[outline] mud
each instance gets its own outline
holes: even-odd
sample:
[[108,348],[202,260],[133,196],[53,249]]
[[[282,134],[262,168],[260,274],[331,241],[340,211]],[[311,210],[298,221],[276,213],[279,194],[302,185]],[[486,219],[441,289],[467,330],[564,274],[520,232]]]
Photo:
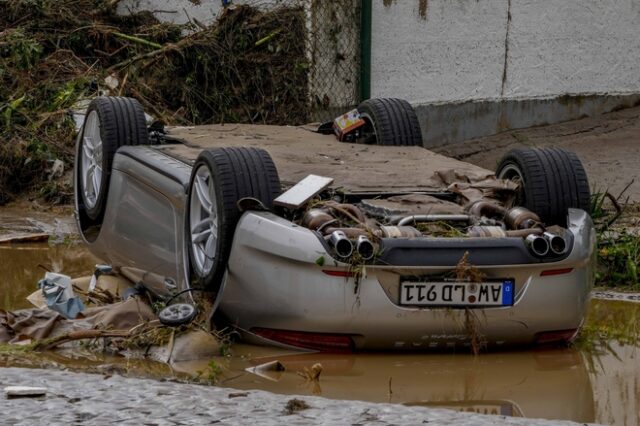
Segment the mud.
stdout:
[[77,233],[72,210],[70,207],[49,207],[45,208],[35,203],[30,203],[22,200],[22,202],[3,207],[0,213],[0,244],[8,244],[13,239],[19,239],[26,236],[41,235],[46,235],[45,240],[58,243],[77,238]]
[[624,200],[628,195],[631,202],[640,202],[640,152],[637,148],[637,142],[640,138],[640,106],[594,117],[590,117],[554,125],[507,131],[493,136],[469,140],[462,143],[435,148],[434,151],[492,170],[496,168],[498,162],[505,153],[514,148],[556,146],[575,152],[584,164],[593,192],[610,191],[614,196],[618,196],[630,182],[635,182],[626,190]]

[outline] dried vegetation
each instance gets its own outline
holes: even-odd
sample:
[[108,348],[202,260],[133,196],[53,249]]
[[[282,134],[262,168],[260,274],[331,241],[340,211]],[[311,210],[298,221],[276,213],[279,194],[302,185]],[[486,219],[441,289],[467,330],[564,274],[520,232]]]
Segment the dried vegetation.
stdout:
[[[298,8],[282,8],[265,12],[245,5],[226,9],[210,28],[198,23],[176,25],[158,22],[149,12],[122,17],[116,13],[118,0],[0,0],[0,155],[0,205],[18,193],[37,187],[47,201],[69,202],[70,189],[52,178],[54,159],[62,160],[68,170],[72,164],[74,124],[67,110],[79,100],[105,93],[137,97],[149,113],[169,124],[195,124],[229,122],[292,124],[305,122],[307,112],[307,61],[305,55],[305,32],[303,11]],[[105,86],[105,78],[110,76],[115,85]]]

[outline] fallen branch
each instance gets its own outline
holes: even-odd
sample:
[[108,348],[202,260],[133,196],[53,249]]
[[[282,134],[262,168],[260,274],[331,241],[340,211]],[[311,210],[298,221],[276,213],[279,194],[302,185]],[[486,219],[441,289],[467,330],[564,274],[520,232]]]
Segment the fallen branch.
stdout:
[[162,49],[163,46],[158,43],[147,40],[139,37],[133,36],[115,31],[110,33],[119,38],[139,44],[144,45],[158,49]]
[[618,201],[623,195],[635,181],[635,178],[631,180],[624,188],[616,198]]
[[103,337],[129,337],[129,332],[124,330],[81,330],[79,331],[75,331],[59,336],[50,339],[46,339],[36,342],[33,347],[33,351],[39,351],[50,350],[60,345],[73,341],[98,338]]
[[[622,215],[623,209],[620,205],[617,198],[613,196],[610,192],[606,191],[605,195],[612,203],[616,211],[616,212],[612,218],[608,220],[604,227],[600,231],[607,229],[608,228]],[[623,191],[618,198],[625,192]],[[630,184],[626,187],[628,188]]]
[[139,61],[146,59],[150,59],[166,53],[170,51],[174,51],[179,50],[190,44],[199,33],[195,33],[182,39],[175,43],[170,43],[163,46],[156,43],[153,43],[157,49],[146,53],[139,54],[114,65],[108,68],[106,72],[110,72],[114,70],[118,70],[130,66]]

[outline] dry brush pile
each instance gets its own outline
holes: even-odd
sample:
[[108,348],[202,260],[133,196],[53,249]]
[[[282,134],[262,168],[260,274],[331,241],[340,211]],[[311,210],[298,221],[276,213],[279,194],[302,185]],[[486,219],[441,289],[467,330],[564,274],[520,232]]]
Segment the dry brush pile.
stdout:
[[109,94],[137,97],[151,115],[169,124],[198,124],[228,122],[245,122],[279,124],[299,124],[307,119],[307,62],[305,54],[305,27],[303,10],[296,8],[285,8],[269,11],[243,6],[226,9],[209,28],[199,23],[177,25],[158,22],[149,12],[123,16],[116,13],[118,0],[0,0],[0,206],[21,192],[39,188],[39,195],[50,201],[69,202],[69,188],[57,181],[47,180],[54,159],[61,159],[69,170],[72,163],[74,126],[68,110],[79,100],[93,97],[107,90],[104,79],[109,76],[118,84],[110,89]]

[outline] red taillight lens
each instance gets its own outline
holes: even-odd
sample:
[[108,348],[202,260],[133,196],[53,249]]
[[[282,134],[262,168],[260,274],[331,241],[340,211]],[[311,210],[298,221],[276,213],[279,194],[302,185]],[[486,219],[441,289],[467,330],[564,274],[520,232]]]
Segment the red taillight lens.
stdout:
[[539,276],[551,276],[558,275],[567,274],[573,271],[573,268],[564,268],[560,269],[555,269],[542,271]]
[[535,339],[536,344],[540,345],[556,343],[569,343],[574,340],[578,332],[578,329],[568,329],[566,330],[559,330],[537,333]]
[[252,328],[251,331],[257,335],[270,340],[297,347],[316,350],[324,352],[352,352],[354,349],[354,343],[349,335],[339,334],[316,333],[308,332],[261,328]]

